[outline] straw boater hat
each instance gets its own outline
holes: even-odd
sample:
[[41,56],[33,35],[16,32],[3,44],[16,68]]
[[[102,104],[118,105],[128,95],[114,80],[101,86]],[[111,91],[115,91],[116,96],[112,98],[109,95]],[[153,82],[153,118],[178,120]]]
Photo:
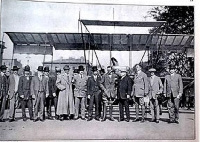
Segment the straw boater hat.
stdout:
[[7,69],[6,65],[1,65],[0,69],[2,70],[6,70]]
[[149,72],[156,72],[156,69],[155,68],[151,68],[150,70],[149,68]]
[[62,68],[65,70],[70,70],[70,69],[69,65],[66,65]]
[[44,67],[44,72],[49,72],[50,70],[48,66]]
[[79,71],[84,71],[84,68],[81,64],[78,68]]
[[30,65],[29,67],[28,65],[24,67],[24,71],[30,71]]
[[92,69],[93,72],[98,70],[97,67],[98,66],[93,66]]
[[38,69],[36,70],[40,71],[44,71],[43,68],[43,66],[38,66]]

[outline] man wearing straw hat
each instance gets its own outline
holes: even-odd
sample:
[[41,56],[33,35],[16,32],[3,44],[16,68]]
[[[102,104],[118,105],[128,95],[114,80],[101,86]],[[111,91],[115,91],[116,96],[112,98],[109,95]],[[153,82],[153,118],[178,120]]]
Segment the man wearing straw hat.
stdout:
[[5,120],[3,119],[6,105],[6,101],[8,92],[8,79],[6,75],[6,73],[7,67],[4,65],[3,64],[0,68],[1,69],[0,78],[0,122],[4,122]]
[[149,79],[149,94],[150,102],[150,106],[152,118],[152,120],[150,121],[154,122],[159,123],[159,110],[158,101],[157,97],[161,94],[163,90],[163,86],[161,80],[158,76],[155,75],[156,69],[152,68],[150,69],[149,70],[149,71],[151,75],[151,77]]
[[13,72],[14,73],[9,76],[9,88],[8,93],[10,102],[9,105],[10,103],[9,108],[9,120],[10,122],[15,121],[15,103],[17,98],[18,100],[17,95],[18,91],[19,77],[18,72],[19,68],[17,66],[13,66],[13,68],[11,69]]

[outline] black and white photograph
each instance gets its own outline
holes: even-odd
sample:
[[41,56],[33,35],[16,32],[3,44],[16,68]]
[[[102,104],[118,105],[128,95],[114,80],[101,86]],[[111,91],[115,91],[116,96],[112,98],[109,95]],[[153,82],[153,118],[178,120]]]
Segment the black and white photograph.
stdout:
[[128,4],[118,2],[67,0],[1,0],[0,31],[0,141],[31,141],[64,140],[136,140],[158,141],[165,140],[171,141],[178,140],[197,141],[198,136],[197,101],[195,69],[196,56],[195,33],[195,7],[190,0],[188,5],[175,5],[171,3],[161,5],[147,2],[142,4],[133,2]]

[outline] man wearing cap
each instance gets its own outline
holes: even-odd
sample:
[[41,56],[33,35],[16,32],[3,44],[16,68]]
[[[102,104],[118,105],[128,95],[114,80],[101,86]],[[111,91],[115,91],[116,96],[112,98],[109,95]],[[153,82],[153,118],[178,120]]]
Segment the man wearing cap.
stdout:
[[74,77],[74,82],[73,82],[75,86],[74,92],[75,100],[75,116],[74,118],[75,120],[78,119],[79,113],[79,107],[81,104],[81,119],[84,120],[85,120],[85,111],[86,99],[87,85],[87,81],[88,77],[84,74],[84,68],[81,64],[78,68],[79,74],[75,76]]
[[131,93],[132,88],[131,84],[131,80],[129,76],[127,74],[127,70],[122,68],[123,69],[119,70],[119,75],[120,75],[119,77],[118,84],[117,97],[119,101],[119,107],[120,115],[119,122],[122,121],[124,121],[124,106],[125,108],[126,117],[125,121],[129,122],[130,120],[129,103],[129,101]]
[[177,74],[175,71],[175,67],[174,65],[170,65],[169,68],[170,75],[166,75],[165,77],[164,86],[164,96],[167,97],[168,101],[169,120],[169,123],[177,123],[178,125],[179,113],[179,107],[180,97],[182,96],[183,90],[183,84],[181,75]]
[[150,106],[152,118],[152,120],[150,121],[154,122],[159,123],[159,110],[158,101],[157,97],[163,92],[163,86],[161,80],[158,76],[155,75],[156,69],[152,68],[150,69],[149,70],[149,71],[151,75],[151,77],[149,79],[149,92]]
[[95,120],[100,121],[100,115],[99,108],[100,104],[99,100],[99,96],[101,92],[100,85],[101,79],[99,75],[98,76],[98,71],[97,66],[93,66],[92,69],[93,74],[92,76],[88,78],[87,86],[87,90],[88,98],[90,99],[89,103],[88,116],[88,121],[91,121],[92,119],[93,105],[95,102]]
[[64,73],[57,76],[56,85],[60,91],[59,94],[58,98],[57,111],[57,115],[61,116],[60,117],[60,120],[63,121],[65,116],[67,116],[67,119],[71,119],[72,115],[74,115],[74,99],[72,89],[72,75],[70,75],[69,70],[70,72],[70,67],[67,65],[65,65],[63,69],[64,69]]
[[1,88],[0,93],[0,122],[4,122],[5,120],[3,119],[6,105],[6,100],[8,96],[8,89],[9,85],[7,75],[6,77],[6,73],[7,67],[4,65],[2,65],[0,69],[1,69],[0,78],[0,90]]
[[146,97],[148,94],[149,89],[148,88],[148,80],[147,75],[140,69],[142,69],[140,65],[138,64],[136,64],[136,73],[134,79],[134,83],[132,91],[132,95],[130,96],[132,96],[134,101],[135,101],[136,117],[133,121],[134,122],[139,121],[139,104],[142,108],[142,118],[141,122],[143,123],[145,120],[145,112],[144,97]]
[[31,83],[32,77],[30,75],[30,68],[28,65],[24,67],[24,75],[19,78],[18,90],[19,100],[21,102],[22,114],[23,121],[26,121],[27,120],[26,116],[26,112],[25,111],[27,105],[28,107],[29,112],[30,120],[33,120],[33,107],[32,102],[31,87]]
[[114,121],[114,118],[112,116],[113,107],[112,105],[115,99],[116,99],[115,82],[115,76],[112,71],[112,67],[110,66],[108,66],[107,69],[107,73],[104,75],[102,77],[100,86],[103,91],[102,99],[103,101],[103,117],[102,121],[105,121],[106,120],[107,106],[109,106],[109,110],[110,120],[113,121]]
[[11,69],[13,72],[14,73],[10,75],[8,80],[9,84],[9,88],[8,92],[10,104],[9,109],[9,120],[10,122],[15,121],[15,102],[17,98],[18,89],[19,79],[18,70],[20,69],[16,66],[12,66],[14,67]]
[[35,97],[34,112],[34,122],[38,121],[38,111],[39,113],[39,117],[40,121],[44,121],[43,115],[44,111],[45,96],[45,94],[47,98],[49,94],[48,83],[48,81],[46,77],[43,74],[43,66],[39,66],[37,70],[38,75],[33,77],[31,83],[31,94]]
[[44,74],[48,81],[49,95],[49,97],[48,95],[46,99],[47,111],[48,119],[53,120],[52,113],[51,115],[51,110],[52,102],[54,102],[53,105],[54,103],[55,113],[55,117],[57,117],[56,112],[57,107],[57,103],[56,88],[57,90],[56,83],[56,78],[53,74],[53,72],[48,73],[50,72],[48,71],[50,71],[48,66],[47,66],[45,67],[44,68]]

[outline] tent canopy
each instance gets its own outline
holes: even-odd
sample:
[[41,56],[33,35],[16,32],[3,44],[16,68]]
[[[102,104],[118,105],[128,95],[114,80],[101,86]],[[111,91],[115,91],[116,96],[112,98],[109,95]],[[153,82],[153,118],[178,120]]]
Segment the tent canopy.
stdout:
[[80,21],[85,25],[101,26],[118,26],[133,27],[159,27],[165,23],[165,21],[155,21],[151,22],[147,21],[149,22],[143,21],[110,21],[94,20],[87,20],[81,19]]
[[[14,45],[15,52],[17,49],[24,50],[28,49],[32,52],[38,51],[43,53],[50,54],[53,52],[52,46],[57,50],[105,50],[110,51],[108,50],[115,51],[137,51],[149,49],[150,50],[183,50],[187,48],[194,48],[194,35],[181,35],[173,34],[169,35],[163,34],[165,35],[158,34],[154,35],[146,34],[113,34],[91,33],[93,34],[85,33],[34,33],[12,32],[5,32],[10,38]],[[37,50],[30,50],[31,48],[35,48]]]

